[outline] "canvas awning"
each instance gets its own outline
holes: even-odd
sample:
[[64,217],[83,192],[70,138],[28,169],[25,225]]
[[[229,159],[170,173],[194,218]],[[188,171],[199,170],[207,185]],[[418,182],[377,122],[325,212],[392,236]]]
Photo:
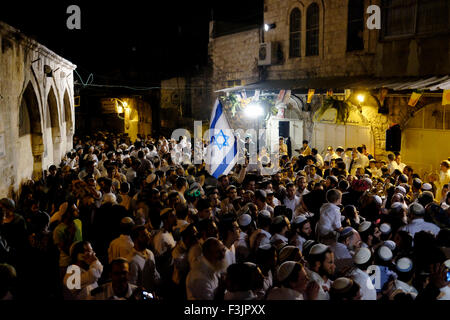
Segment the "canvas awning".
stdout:
[[446,89],[450,89],[450,76],[444,76],[422,77],[394,77],[390,78],[352,77],[313,78],[307,79],[296,79],[270,80],[260,81],[246,85],[222,89],[215,92],[225,92],[252,91],[257,90],[278,91],[283,89],[287,90],[291,90],[298,93],[305,93],[310,89],[314,89],[318,92],[333,89],[335,92],[347,89],[362,90],[371,90],[383,88],[387,88],[395,91],[416,90],[426,90],[433,91]]

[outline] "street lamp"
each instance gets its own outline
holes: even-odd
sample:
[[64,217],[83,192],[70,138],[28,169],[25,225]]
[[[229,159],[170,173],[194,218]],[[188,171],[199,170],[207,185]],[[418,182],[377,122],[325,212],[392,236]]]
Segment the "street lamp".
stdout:
[[256,102],[253,102],[246,106],[246,107],[244,111],[244,115],[248,118],[253,119],[255,124],[256,134],[256,144],[257,152],[259,152],[259,118],[264,115],[264,109],[260,103]]
[[249,118],[255,119],[263,115],[264,111],[263,107],[258,103],[250,103],[245,109],[244,111],[244,115]]
[[270,30],[275,28],[276,27],[276,23],[269,24],[265,23],[267,24],[264,24],[264,31],[267,32]]

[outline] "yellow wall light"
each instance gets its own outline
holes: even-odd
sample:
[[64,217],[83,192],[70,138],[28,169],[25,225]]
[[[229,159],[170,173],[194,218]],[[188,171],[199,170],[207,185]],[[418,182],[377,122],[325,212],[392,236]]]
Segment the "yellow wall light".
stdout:
[[365,96],[363,94],[359,94],[358,96],[357,94],[357,99],[359,103],[363,103],[365,99]]

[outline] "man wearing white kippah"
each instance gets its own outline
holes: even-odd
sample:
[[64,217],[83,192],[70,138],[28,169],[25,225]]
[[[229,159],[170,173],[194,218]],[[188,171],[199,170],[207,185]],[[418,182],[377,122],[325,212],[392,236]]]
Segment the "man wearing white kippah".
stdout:
[[409,232],[414,239],[415,233],[423,231],[431,232],[435,237],[439,233],[440,229],[437,225],[424,221],[425,209],[421,204],[417,203],[412,203],[409,208],[409,215],[410,223],[400,229]]
[[335,271],[334,254],[328,246],[319,243],[313,246],[310,250],[308,257],[308,261],[309,269],[308,276],[319,285],[320,288],[316,300],[330,300],[329,291],[332,284],[330,277],[334,275]]
[[369,265],[371,265],[371,259],[372,255],[370,249],[366,248],[360,248],[354,253],[353,260],[356,266],[346,275],[350,277],[360,285],[361,300],[377,300],[377,295],[376,290],[367,272],[366,271]]
[[222,289],[220,285],[221,273],[226,270],[227,262],[225,258],[226,249],[222,242],[215,238],[208,238],[202,246],[202,255],[198,261],[191,268],[186,279],[186,284],[187,300],[213,300],[221,295],[221,291]]
[[303,265],[297,262],[291,261],[286,261],[278,267],[277,274],[277,280],[281,283],[281,287],[276,287],[271,290],[270,291],[267,296],[267,300],[316,300],[319,290],[319,285],[314,281],[309,281],[310,279]]

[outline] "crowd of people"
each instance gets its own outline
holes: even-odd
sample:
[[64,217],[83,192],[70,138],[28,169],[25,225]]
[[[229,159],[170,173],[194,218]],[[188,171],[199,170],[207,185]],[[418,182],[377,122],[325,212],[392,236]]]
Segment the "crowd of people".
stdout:
[[[292,152],[280,137],[279,166],[269,175],[261,174],[261,166],[248,164],[248,159],[217,179],[210,175],[205,164],[191,164],[189,155],[182,152],[192,144],[183,137],[176,141],[163,138],[139,137],[133,144],[128,137],[99,132],[91,137],[74,137],[73,148],[59,164],[50,166],[41,179],[24,184],[17,199],[6,198],[0,199],[0,299],[37,299],[100,300],[115,299],[210,300],[450,300],[450,282],[450,161],[441,161],[439,174],[421,177],[409,166],[402,163],[400,153],[389,154],[386,159],[375,159],[363,145],[356,148],[328,147],[323,156],[305,140],[302,148]],[[272,166],[263,155],[258,158],[258,165]]]

